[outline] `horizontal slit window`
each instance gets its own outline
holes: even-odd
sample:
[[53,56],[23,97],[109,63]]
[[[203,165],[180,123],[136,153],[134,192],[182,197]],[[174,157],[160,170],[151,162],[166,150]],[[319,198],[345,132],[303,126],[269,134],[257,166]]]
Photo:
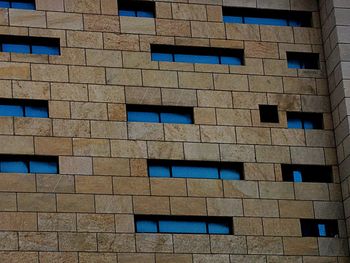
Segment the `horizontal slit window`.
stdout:
[[51,157],[37,156],[17,156],[0,156],[0,173],[27,173],[50,174],[59,174],[58,163],[58,158],[50,156]]
[[302,234],[303,237],[338,237],[339,233],[337,220],[326,220],[306,219],[300,219]]
[[175,107],[159,106],[137,105],[127,105],[127,117],[129,122],[140,122],[159,123],[163,123],[186,124],[194,124],[193,117],[193,108],[183,107]]
[[20,117],[43,118],[47,118],[49,117],[48,110],[48,102],[46,101],[24,100],[10,99],[0,99],[0,117],[4,116],[11,117]]
[[172,178],[182,178],[205,179],[211,179],[234,180],[240,180],[244,179],[244,169],[242,163],[234,163],[212,162],[202,162],[180,161],[158,160],[148,160],[148,171],[149,177]]
[[175,216],[142,216],[136,215],[135,217],[136,233],[161,233],[184,234],[210,234],[229,235],[233,233],[232,222],[232,218],[224,217],[197,217]]
[[312,27],[312,13],[310,12],[291,11],[283,10],[256,9],[249,8],[223,7],[223,21],[226,23],[251,24],[261,25],[282,26],[305,27]]
[[209,48],[205,47],[176,46],[158,45],[151,45],[151,56],[153,61],[168,62],[196,63],[207,64],[217,64],[230,65],[237,66],[244,65],[244,51],[240,49]]
[[305,182],[326,183],[332,183],[333,179],[332,166],[308,165],[300,165],[282,164],[282,173],[283,181],[300,183],[298,182]]
[[287,56],[288,68],[297,69],[316,69],[316,70],[320,69],[320,65],[319,54],[315,53],[311,53],[301,52],[302,53],[296,52],[287,52]]
[[60,43],[59,39],[55,38],[30,37],[26,36],[20,36],[0,35],[0,51],[3,52],[21,53],[28,54],[32,54],[55,55],[60,55]]
[[316,113],[296,112],[287,112],[287,120],[288,128],[291,129],[323,129],[323,114],[321,113]]
[[20,9],[35,10],[35,0],[6,0],[8,1],[1,0],[0,3],[0,8],[13,8]]
[[154,2],[144,1],[140,1],[122,0],[118,0],[118,4],[119,16],[139,17],[148,18],[154,18],[155,16],[155,4]]

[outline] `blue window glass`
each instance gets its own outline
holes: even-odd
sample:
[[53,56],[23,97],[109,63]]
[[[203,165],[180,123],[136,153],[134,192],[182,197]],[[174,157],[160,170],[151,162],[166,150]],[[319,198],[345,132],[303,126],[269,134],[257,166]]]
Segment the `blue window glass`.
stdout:
[[288,68],[297,69],[302,69],[302,66],[299,60],[294,59],[290,59],[289,61],[288,59]]
[[136,16],[137,14],[137,17],[152,18],[154,18],[154,13],[150,11],[137,11]]
[[33,106],[25,106],[25,117],[29,117],[44,118],[48,118],[48,111],[47,107]]
[[194,63],[214,64],[218,64],[220,63],[219,58],[218,56],[213,56],[207,55],[209,56],[204,55],[200,55],[184,54],[174,54],[174,60],[175,62]]
[[29,164],[31,173],[43,173],[52,174],[56,174],[58,173],[57,164],[56,162],[44,161],[35,161],[31,160]]
[[164,233],[192,233],[194,234],[205,233],[207,232],[206,228],[206,224],[205,222],[187,221],[178,221],[164,220],[160,220],[159,223],[159,232]]
[[10,4],[9,1],[0,1],[0,8],[10,8]]
[[132,111],[128,111],[127,116],[128,114],[128,121],[131,122],[145,122],[154,123],[158,123],[160,122],[159,118],[159,114],[155,112],[150,112]]
[[194,178],[213,179],[218,179],[219,177],[218,168],[214,167],[185,166],[175,165],[173,166],[172,167],[172,173],[173,177],[184,178]]
[[164,112],[160,113],[160,121],[161,123],[165,123],[184,124],[193,124],[192,117],[190,114],[182,113],[175,113]]
[[244,64],[242,63],[242,59],[238,57],[231,57],[225,56],[221,56],[221,64],[234,65],[240,65]]
[[3,160],[5,161],[0,161],[0,172],[5,173],[28,173],[28,166],[26,162],[25,161],[17,160]]
[[2,52],[6,52],[21,53],[30,53],[30,46],[26,44],[9,44],[5,43],[3,44],[2,45]]
[[312,120],[304,120],[304,124],[303,122],[304,126],[304,129],[315,129],[315,128],[314,124]]
[[223,16],[223,21],[226,23],[243,23],[243,17],[239,16]]
[[289,120],[288,118],[288,128],[293,129],[302,129],[303,127],[303,123],[301,119],[294,119],[290,118]]
[[136,223],[136,232],[141,233],[157,233],[158,231],[157,223],[156,221],[148,220],[137,220]]
[[326,229],[326,225],[324,224],[318,224],[318,229],[320,238],[321,237],[326,237],[327,235]]
[[241,178],[240,172],[236,170],[232,169],[221,169],[220,172],[220,178],[223,180],[240,180]]
[[1,105],[0,103],[0,116],[4,116],[19,117],[24,116],[24,114],[23,107],[20,105]]
[[230,229],[226,224],[220,223],[208,223],[208,230],[209,234],[230,234]]
[[13,8],[22,9],[35,10],[35,4],[30,2],[22,2],[18,1],[14,1],[10,4],[12,5],[11,7]]
[[169,177],[171,176],[170,171],[170,167],[166,166],[154,165],[150,165],[149,168],[149,176],[152,177]]
[[33,45],[32,48],[32,54],[40,54],[55,55],[59,55],[60,53],[60,51],[58,47],[47,46],[37,45]]
[[132,10],[119,10],[119,16],[123,16],[136,17],[136,11]]
[[152,56],[151,54],[152,61],[170,62],[171,62],[175,61],[173,60],[173,56],[172,54],[164,53],[152,53]]
[[297,27],[301,27],[302,26],[302,22],[294,19],[290,19],[292,20],[289,20],[289,26]]
[[294,182],[303,182],[302,175],[303,174],[299,171],[293,171],[293,176]]
[[245,21],[246,24],[251,24],[264,25],[281,26],[288,26],[288,22],[287,19],[268,18],[256,17],[245,17],[244,21]]

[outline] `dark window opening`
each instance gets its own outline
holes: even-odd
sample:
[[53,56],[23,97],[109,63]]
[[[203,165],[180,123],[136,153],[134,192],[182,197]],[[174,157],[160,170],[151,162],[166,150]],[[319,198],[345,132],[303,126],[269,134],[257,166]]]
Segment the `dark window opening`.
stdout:
[[155,16],[155,4],[154,2],[146,1],[123,0],[118,0],[118,4],[119,16],[139,17],[150,18],[154,18]]
[[287,118],[288,128],[291,129],[323,129],[323,114],[321,113],[316,113],[296,112],[287,112]]
[[0,155],[0,173],[27,173],[50,174],[59,174],[58,162],[58,158],[51,156],[38,156],[10,155]]
[[225,235],[229,235],[233,233],[232,218],[226,217],[204,217],[198,216],[194,217],[184,216],[151,216],[135,215],[135,233],[161,233],[184,234],[210,234]]
[[129,122],[138,122],[161,123],[186,124],[194,124],[193,115],[193,108],[187,107],[162,106],[139,105],[127,105],[127,117]]
[[179,46],[159,45],[151,45],[152,61],[171,62],[193,63],[212,64],[220,64],[237,66],[240,65],[244,65],[244,51],[240,49],[209,48],[205,47]]
[[303,237],[338,237],[339,233],[337,220],[326,220],[306,219],[300,219],[302,234]]
[[305,53],[291,52],[287,52],[287,54],[288,68],[297,69],[320,69],[320,65],[319,54],[313,53],[309,53],[303,52]]
[[211,179],[234,180],[244,180],[244,168],[242,163],[209,162],[197,161],[184,161],[162,160],[148,160],[148,173],[150,177],[169,178],[181,178],[204,179]]
[[7,99],[0,99],[0,118],[1,116],[12,117],[20,117],[43,118],[47,118],[49,117],[48,110],[48,101],[32,100]]
[[10,52],[17,53],[34,54],[56,55],[60,55],[60,40],[56,38],[48,38],[36,37],[20,36],[0,35],[0,45],[1,43],[0,52]]
[[246,8],[227,7],[223,7],[223,21],[226,23],[252,24],[262,25],[281,26],[306,27],[312,27],[312,13],[310,12],[279,10],[260,9]]
[[1,0],[0,3],[0,8],[13,8],[20,9],[35,10],[35,0]]
[[282,164],[282,173],[283,181],[294,182],[305,182],[328,183],[332,183],[333,179],[332,166],[308,165],[300,165]]
[[260,120],[261,122],[270,123],[279,123],[278,106],[276,105],[259,105],[260,116]]

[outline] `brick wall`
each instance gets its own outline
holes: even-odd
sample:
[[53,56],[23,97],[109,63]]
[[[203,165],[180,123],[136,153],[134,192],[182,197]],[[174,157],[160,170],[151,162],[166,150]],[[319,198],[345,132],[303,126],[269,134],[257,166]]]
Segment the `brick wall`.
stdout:
[[[156,1],[157,19],[118,17],[115,0],[37,0],[37,11],[0,9],[0,34],[56,37],[60,38],[62,56],[55,56],[0,53],[0,98],[40,99],[49,101],[49,119],[0,117],[0,154],[50,155],[59,156],[60,175],[32,174],[0,174],[0,262],[49,263],[138,263],[244,263],[348,263],[348,244],[343,199],[348,200],[346,139],[348,132],[344,97],[338,107],[335,81],[330,81],[333,98],[329,96],[319,10],[316,0],[232,0]],[[134,214],[222,216],[233,217],[234,235],[135,234]],[[237,181],[149,178],[147,172],[147,159],[198,160],[244,162],[245,180]],[[151,61],[150,43],[212,47],[245,48],[245,66],[172,63]],[[314,28],[307,28],[228,24],[222,22],[222,4],[235,6],[313,11]],[[194,125],[134,123],[126,123],[126,104],[143,104],[194,107]],[[334,174],[334,184],[282,182],[281,164],[332,165]],[[299,218],[338,219],[340,238],[302,238]],[[320,112],[324,114],[324,130],[287,130],[286,111]],[[321,54],[321,70],[297,70],[287,68],[286,51],[316,52]],[[260,123],[258,104],[279,105],[280,124]],[[326,57],[330,56],[330,32],[326,35],[327,25],[323,23]],[[341,180],[338,172],[337,149],[341,160]],[[334,141],[333,124],[337,127]],[[320,1],[324,11],[325,1]]]

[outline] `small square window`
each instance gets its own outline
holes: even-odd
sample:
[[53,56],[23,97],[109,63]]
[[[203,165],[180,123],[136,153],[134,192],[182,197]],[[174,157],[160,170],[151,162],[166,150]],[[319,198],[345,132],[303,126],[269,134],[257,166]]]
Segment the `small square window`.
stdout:
[[276,105],[259,105],[260,117],[260,121],[266,123],[279,123],[278,108],[278,106]]

